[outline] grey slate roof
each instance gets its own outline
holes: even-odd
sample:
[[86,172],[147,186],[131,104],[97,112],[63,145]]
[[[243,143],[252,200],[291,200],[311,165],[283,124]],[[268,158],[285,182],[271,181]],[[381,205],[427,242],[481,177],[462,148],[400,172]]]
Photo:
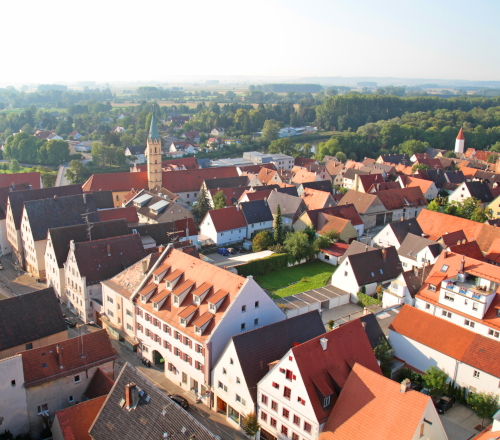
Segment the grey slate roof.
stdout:
[[[176,404],[144,376],[127,362],[119,375],[113,387],[91,427],[89,433],[93,440],[127,440],[150,439],[163,439],[165,432],[169,434],[169,439],[182,440],[189,440],[195,436],[196,440],[216,440],[216,436],[196,420],[186,411]],[[135,409],[129,411],[120,403],[125,397],[125,386],[133,382],[144,393],[140,398]]]
[[319,181],[302,183],[299,187],[299,189],[301,193],[303,192],[305,188],[309,188],[313,189],[327,192],[332,193],[333,187],[332,188],[332,183],[328,180],[321,180]]
[[407,165],[411,165],[411,163],[410,158],[408,154],[404,153],[405,154],[385,154],[381,155],[382,159],[384,162],[396,165],[403,163]]
[[1,301],[0,310],[0,351],[21,345],[65,331],[67,328],[58,300],[53,288],[49,288],[6,299]]
[[92,195],[97,208],[100,209],[107,209],[114,208],[114,203],[113,198],[112,191],[94,191],[96,192],[92,192]]
[[427,153],[431,159],[435,158],[440,152],[443,156],[446,152],[446,150],[437,149],[433,148],[426,148],[425,151],[425,153]]
[[448,172],[445,172],[445,178],[447,182],[455,184],[459,184],[465,182],[465,176],[464,176],[462,171],[452,171]]
[[[69,244],[72,239],[75,243],[101,239],[129,234],[126,219],[113,220],[86,224],[82,224],[49,229],[49,233],[59,269],[66,261],[69,250]],[[90,237],[89,234],[89,227],[90,229]]]
[[415,257],[417,253],[428,247],[434,257],[440,254],[442,247],[437,243],[433,241],[423,237],[408,233],[405,238],[398,250],[398,254],[403,257],[416,261]]
[[295,343],[303,343],[326,332],[319,312],[316,310],[244,333],[237,335],[232,338],[245,379],[246,384],[255,404],[257,402],[257,384],[269,371],[268,364],[282,358]]
[[353,255],[361,253],[375,250],[376,248],[373,247],[362,243],[356,240],[352,241],[349,247],[342,257],[339,258],[339,266],[344,260],[344,259],[351,255]]
[[83,194],[82,186],[77,184],[68,186],[54,187],[35,189],[10,193],[8,197],[8,203],[10,204],[13,214],[14,221],[16,229],[19,231],[23,212],[24,203],[30,201],[52,198],[55,196],[60,197],[79,194]]
[[208,190],[212,189],[223,188],[237,187],[242,186],[247,186],[249,182],[248,176],[239,176],[235,177],[219,178],[205,180],[204,182]]
[[277,206],[280,205],[282,216],[294,219],[307,209],[303,199],[286,194],[276,191],[272,191],[268,199],[268,204],[271,211],[274,215],[276,214]]
[[381,338],[385,339],[384,333],[377,318],[374,314],[370,313],[359,318],[364,324],[366,334],[367,334],[370,343],[373,348],[377,347],[380,343]]
[[343,178],[347,179],[354,180],[356,175],[366,175],[371,174],[367,171],[364,171],[355,169],[353,168],[349,168],[344,175]]
[[407,220],[396,222],[394,222],[389,225],[396,237],[399,243],[401,244],[409,233],[416,235],[421,236],[423,232],[421,228],[416,219],[407,219]]
[[473,181],[471,182],[464,182],[472,197],[473,197],[479,200],[483,203],[491,203],[494,199],[490,188],[486,182]]
[[[392,246],[384,249],[370,251],[348,256],[350,265],[359,286],[374,283],[379,283],[395,279],[403,271],[396,248]],[[386,253],[386,259],[382,258],[384,250]]]
[[[430,273],[434,265],[426,265],[422,270],[422,268],[417,269],[416,273],[412,270],[407,271],[402,274],[405,281],[407,287],[412,298],[414,298],[416,294],[420,289],[423,283]],[[423,269],[426,272],[422,275]]]
[[81,214],[88,213],[88,222],[98,222],[99,218],[94,200],[92,195],[87,194],[85,195],[76,195],[29,201],[24,204],[33,236],[34,241],[43,240],[47,238],[47,231],[52,228],[86,223]]
[[269,207],[266,201],[262,199],[243,203],[239,204],[246,221],[248,225],[256,223],[264,222],[273,221],[273,216]]
[[[131,234],[136,232],[141,236],[149,236],[155,240],[157,246],[162,245],[166,245],[170,243],[170,238],[168,234],[169,232],[173,232],[177,230],[174,222],[163,222],[165,223],[151,224],[141,223],[135,226],[130,226],[128,229]],[[190,235],[192,232],[190,230]]]
[[137,145],[135,146],[131,146],[127,147],[130,152],[130,154],[135,155],[133,156],[144,155],[145,153],[145,147],[142,145]]

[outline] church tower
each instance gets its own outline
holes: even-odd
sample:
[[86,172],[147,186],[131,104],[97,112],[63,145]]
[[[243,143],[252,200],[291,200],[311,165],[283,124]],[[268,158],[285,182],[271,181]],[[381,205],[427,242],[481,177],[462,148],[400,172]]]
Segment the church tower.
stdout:
[[456,139],[455,150],[457,157],[461,157],[459,155],[463,154],[465,150],[464,146],[465,142],[465,139],[462,127]]
[[148,188],[149,190],[153,189],[156,185],[162,186],[162,162],[161,158],[162,154],[161,149],[161,142],[157,126],[155,115],[153,111],[149,135],[147,141],[147,148],[146,152],[147,156]]

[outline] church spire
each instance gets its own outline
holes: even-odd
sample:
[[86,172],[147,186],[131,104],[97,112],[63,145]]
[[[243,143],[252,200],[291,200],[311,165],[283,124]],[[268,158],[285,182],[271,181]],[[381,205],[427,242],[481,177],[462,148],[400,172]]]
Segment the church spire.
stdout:
[[156,142],[154,141],[160,142],[160,137],[158,131],[156,119],[154,111],[153,110],[152,116],[150,129],[148,138],[153,142]]

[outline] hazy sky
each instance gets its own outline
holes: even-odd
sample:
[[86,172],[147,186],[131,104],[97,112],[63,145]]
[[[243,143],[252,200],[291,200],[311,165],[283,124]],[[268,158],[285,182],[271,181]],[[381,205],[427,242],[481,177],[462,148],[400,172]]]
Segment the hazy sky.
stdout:
[[171,76],[187,75],[342,76],[385,76],[409,78],[486,80],[500,80],[500,0],[464,0],[259,0],[115,1],[108,0],[76,2],[55,0],[37,1],[2,0],[1,4],[2,30],[0,83],[70,82],[80,80],[109,81],[138,81],[163,80]]

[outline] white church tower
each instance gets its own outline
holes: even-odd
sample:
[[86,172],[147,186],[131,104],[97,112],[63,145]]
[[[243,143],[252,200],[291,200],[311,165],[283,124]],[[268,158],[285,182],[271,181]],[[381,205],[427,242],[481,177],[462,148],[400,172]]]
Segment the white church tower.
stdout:
[[463,154],[465,150],[464,147],[465,142],[465,138],[463,132],[463,128],[461,128],[459,133],[456,139],[455,150],[455,155],[456,153],[457,157],[461,157],[459,155]]

